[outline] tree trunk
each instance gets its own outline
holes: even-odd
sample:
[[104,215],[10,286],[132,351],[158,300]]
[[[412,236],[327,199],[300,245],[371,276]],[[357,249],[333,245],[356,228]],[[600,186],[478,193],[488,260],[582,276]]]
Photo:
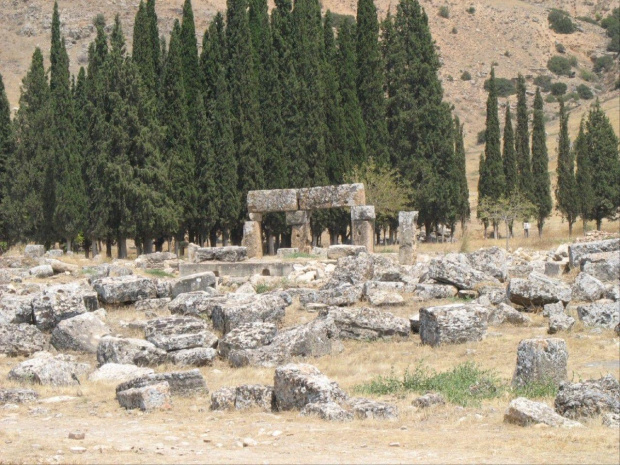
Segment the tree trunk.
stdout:
[[149,254],[153,252],[153,239],[150,237],[145,237],[143,240],[143,253],[145,254]]
[[597,231],[601,231],[602,221],[602,219],[601,218],[597,218],[596,221],[596,225]]
[[487,222],[483,222],[483,239],[487,240],[487,234],[488,224]]
[[569,232],[569,238],[572,237],[573,223],[574,222],[570,221],[568,222]]
[[127,257],[127,248],[126,239],[123,235],[119,235],[118,237],[117,250],[118,258],[121,259],[126,259]]
[[544,223],[540,221],[538,223],[537,221],[537,225],[539,237],[540,239],[542,236],[543,227]]
[[91,241],[92,257],[94,258],[98,255],[99,251],[98,242],[96,239],[92,239]]
[[510,222],[506,222],[506,249],[507,253],[509,249],[510,228]]
[[107,238],[106,241],[106,257],[108,258],[112,258],[112,240],[111,238]]
[[229,231],[228,229],[224,229],[222,232],[222,238],[223,246],[228,246],[229,238]]

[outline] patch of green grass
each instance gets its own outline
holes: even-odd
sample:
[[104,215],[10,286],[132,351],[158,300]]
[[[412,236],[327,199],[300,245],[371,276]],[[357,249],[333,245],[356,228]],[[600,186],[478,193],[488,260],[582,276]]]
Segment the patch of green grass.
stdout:
[[396,253],[396,250],[391,248],[385,248],[377,251],[379,253]]
[[285,256],[286,259],[297,259],[304,258],[311,259],[315,259],[319,258],[318,256],[311,254],[300,252],[296,252]]
[[507,392],[513,398],[519,397],[536,398],[548,398],[557,396],[557,385],[552,382],[533,383],[517,388],[512,387],[509,381],[502,381],[494,371],[485,369],[472,362],[466,362],[458,365],[451,370],[439,373],[420,362],[413,370],[407,369],[402,376],[396,375],[393,370],[386,376],[378,376],[366,383],[355,386],[355,392],[365,395],[384,395],[411,392],[423,394],[427,392],[434,392],[441,393],[449,402],[466,407],[471,406],[479,406],[482,400],[498,398]]
[[175,276],[162,270],[156,269],[146,269],[145,272],[146,273],[156,277],[162,278],[167,277],[173,277]]
[[255,289],[258,294],[260,294],[268,292],[272,289],[270,285],[265,283],[260,283],[258,284],[257,284]]

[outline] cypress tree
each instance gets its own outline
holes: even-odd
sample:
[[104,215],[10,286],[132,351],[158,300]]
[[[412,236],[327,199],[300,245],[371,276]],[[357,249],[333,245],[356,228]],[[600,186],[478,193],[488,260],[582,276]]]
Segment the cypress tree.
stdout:
[[50,134],[51,109],[49,103],[50,93],[41,50],[36,47],[29,70],[22,82],[19,108],[14,120],[14,138],[19,142],[5,166],[7,182],[2,185],[3,195],[1,209],[8,236],[13,241],[26,239],[39,241],[43,240],[42,234],[44,217],[42,193],[45,177],[40,174],[45,173],[50,151]]
[[515,147],[519,177],[519,190],[526,198],[530,199],[532,191],[532,172],[530,154],[529,135],[525,79],[520,73],[517,82],[517,119],[515,143]]
[[299,148],[299,154],[291,170],[294,186],[304,186],[321,185],[327,182],[326,169],[326,157],[325,136],[327,131],[324,105],[325,91],[323,73],[324,68],[323,36],[320,7],[318,0],[297,0],[292,15],[292,56],[298,82],[298,97],[297,101],[298,111],[298,120],[295,128],[296,132],[296,144]]
[[201,72],[203,85],[203,95],[206,109],[208,114],[210,107],[208,103],[215,97],[215,90],[219,76],[220,68],[226,65],[226,59],[227,57],[224,19],[222,14],[218,11],[205,32],[203,39],[202,53],[200,59]]
[[512,123],[512,118],[509,103],[506,107],[504,132],[503,135],[503,167],[505,182],[505,195],[507,199],[518,190],[518,184],[519,180],[518,173],[514,133]]
[[163,146],[163,154],[168,170],[170,195],[177,207],[180,220],[179,227],[175,233],[175,252],[181,253],[180,244],[184,239],[185,233],[192,225],[197,216],[196,207],[197,191],[194,183],[195,177],[195,162],[191,146],[191,131],[189,125],[186,95],[183,80],[182,61],[181,28],[177,19],[172,32],[166,62],[163,70],[160,100],[160,121],[165,124]]
[[139,5],[134,24],[133,39],[133,46],[132,59],[137,65],[142,79],[147,89],[152,92],[152,96],[156,94],[158,77],[156,73],[156,66],[151,34],[151,20],[146,6],[142,0]]
[[187,102],[188,114],[190,119],[190,123],[199,118],[196,103],[199,97],[201,86],[201,76],[193,11],[192,7],[191,0],[185,0],[183,8],[183,14],[180,33],[180,40],[183,80]]
[[[233,130],[236,158],[238,162],[238,188],[242,195],[242,202],[243,208],[239,211],[240,217],[245,211],[247,191],[261,189],[264,185],[264,176],[263,169],[266,150],[260,115],[258,77],[254,64],[254,59],[249,26],[246,0],[227,0],[227,6],[226,37],[228,73],[228,81],[232,106],[233,122]],[[240,221],[233,230],[235,243],[241,240]]]
[[486,194],[488,190],[487,184],[488,180],[488,176],[486,172],[486,165],[485,160],[484,153],[481,153],[479,159],[479,174],[477,188],[478,193],[477,216],[482,222],[484,227],[484,232],[483,236],[486,240],[487,236],[487,231],[489,223],[487,218],[482,216],[482,211],[481,207],[485,202],[487,198]]
[[150,37],[151,53],[154,70],[157,78],[161,77],[162,70],[164,61],[164,57],[161,51],[162,49],[162,42],[160,39],[158,25],[158,18],[156,12],[156,0],[147,0],[146,7],[146,14],[148,26],[148,33]]
[[60,35],[60,20],[57,3],[55,3],[52,24],[51,66],[50,79],[51,100],[53,111],[53,161],[50,168],[54,171],[46,174],[46,188],[44,192],[44,206],[46,210],[46,221],[52,219],[51,230],[47,230],[46,245],[54,239],[53,233],[57,233],[66,240],[67,251],[72,249],[72,241],[82,230],[85,224],[86,194],[82,176],[82,160],[79,150],[74,118],[74,109],[70,84],[69,61],[64,41]]
[[555,192],[557,208],[567,220],[569,228],[569,236],[572,236],[572,229],[579,213],[579,197],[575,175],[575,167],[574,152],[571,148],[568,132],[568,115],[565,108],[563,100],[560,100],[560,127],[558,147],[557,184]]
[[592,211],[592,219],[596,221],[597,230],[601,230],[601,226],[603,218],[616,219],[617,209],[620,205],[620,165],[618,145],[619,141],[607,116],[601,108],[598,99],[589,111],[586,129],[588,148],[590,152],[592,171],[595,176],[593,185],[594,199]]
[[389,163],[388,138],[384,92],[384,84],[383,63],[379,40],[379,24],[375,5],[373,0],[358,0],[357,9],[356,45],[357,73],[357,93],[362,113],[364,125],[366,130],[366,145],[368,156],[373,158],[378,163]]
[[[3,186],[8,180],[5,175],[8,161],[12,156],[15,147],[15,143],[12,126],[9,102],[6,93],[2,77],[0,74],[0,182]],[[0,187],[0,202],[2,201],[3,193]]]
[[579,197],[578,207],[580,216],[583,224],[583,233],[586,234],[587,221],[591,220],[594,203],[593,170],[591,155],[585,130],[585,122],[582,118],[578,135],[574,143],[574,150],[577,167],[576,170],[576,180]]
[[459,118],[455,115],[454,122],[455,156],[454,171],[454,183],[458,188],[458,194],[456,206],[457,218],[461,223],[461,228],[464,232],[465,224],[469,219],[471,214],[469,200],[469,193],[466,170],[466,155],[464,143],[464,130]]
[[536,214],[539,236],[542,237],[542,231],[545,219],[550,215],[553,206],[551,197],[550,186],[550,180],[548,168],[549,161],[547,150],[542,97],[539,88],[537,88],[534,104],[534,111],[532,135],[532,167],[533,203],[536,208]]
[[485,137],[485,173],[488,178],[485,183],[486,187],[485,195],[493,200],[499,199],[506,192],[506,186],[501,153],[500,128],[498,114],[498,103],[494,69],[492,69],[489,85],[489,93],[487,101],[487,107]]

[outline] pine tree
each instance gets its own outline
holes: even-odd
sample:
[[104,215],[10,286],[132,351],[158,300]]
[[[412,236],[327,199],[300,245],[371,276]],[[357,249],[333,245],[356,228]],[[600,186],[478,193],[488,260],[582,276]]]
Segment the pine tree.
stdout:
[[2,185],[3,196],[1,209],[7,233],[11,241],[26,240],[42,241],[43,220],[44,214],[42,193],[45,179],[41,174],[45,172],[50,150],[49,144],[51,113],[49,102],[49,87],[44,66],[43,56],[40,49],[36,47],[29,70],[22,82],[22,90],[17,113],[14,120],[15,140],[20,141],[5,167],[7,182]]
[[469,200],[469,191],[466,170],[466,155],[464,143],[464,130],[459,118],[456,115],[454,119],[455,161],[453,168],[454,172],[454,183],[458,188],[458,195],[456,205],[456,210],[457,218],[461,224],[461,229],[465,230],[465,224],[469,219],[471,214]]
[[519,180],[515,147],[515,141],[510,106],[508,103],[506,107],[504,132],[503,135],[503,167],[505,182],[505,195],[507,199],[518,190]]
[[569,236],[571,236],[573,227],[579,213],[579,195],[575,175],[575,167],[574,152],[571,148],[568,132],[568,115],[565,108],[563,100],[560,100],[560,127],[558,147],[557,183],[555,194],[557,203],[556,207],[567,221],[569,228]]
[[47,231],[46,244],[50,244],[54,238],[53,234],[58,234],[66,240],[67,251],[71,250],[73,240],[82,230],[85,225],[86,203],[86,194],[82,174],[82,161],[79,149],[74,118],[74,109],[70,84],[69,61],[64,41],[60,35],[60,20],[57,3],[55,3],[52,24],[52,43],[50,55],[51,63],[50,79],[51,101],[53,112],[53,139],[52,143],[53,159],[50,168],[54,171],[46,173],[46,187],[43,200],[46,211],[46,221],[52,219],[51,229]]
[[515,147],[519,177],[519,191],[529,199],[532,194],[532,172],[530,155],[529,134],[525,79],[520,73],[517,82],[517,119],[515,143]]
[[195,183],[195,162],[191,146],[191,132],[188,120],[187,102],[183,79],[182,62],[181,28],[177,19],[172,32],[166,62],[163,70],[160,100],[160,120],[165,126],[163,145],[163,155],[168,168],[170,195],[178,208],[180,220],[179,227],[175,234],[175,252],[181,253],[180,243],[184,241],[185,232],[191,227],[197,216],[196,207],[197,193]]
[[539,236],[542,237],[542,231],[545,220],[550,214],[553,206],[551,197],[550,186],[550,180],[548,168],[549,161],[547,150],[542,97],[539,88],[537,88],[534,104],[534,110],[532,136],[532,187],[533,203],[536,208],[536,214]]
[[589,111],[586,129],[588,148],[590,152],[592,170],[594,185],[593,183],[594,201],[592,211],[592,219],[596,221],[597,230],[601,229],[602,220],[606,218],[612,220],[616,218],[617,209],[620,205],[620,165],[618,145],[619,141],[607,116],[600,106],[598,99]]
[[576,168],[576,180],[579,197],[578,207],[580,216],[583,224],[583,233],[586,233],[587,222],[592,219],[592,213],[594,206],[593,166],[592,165],[591,154],[585,130],[585,122],[582,118],[578,135],[574,143],[574,150],[577,167]]
[[233,229],[234,241],[238,243],[241,239],[240,225],[245,209],[247,191],[261,189],[264,185],[264,176],[263,169],[266,150],[260,115],[258,76],[254,64],[254,59],[247,13],[247,0],[227,0],[227,8],[226,35],[228,74],[228,81],[232,106],[233,120],[233,130],[236,158],[238,162],[238,188],[242,195],[242,203],[243,207],[239,212],[240,216],[238,224]]
[[357,11],[356,43],[357,73],[357,92],[366,131],[366,145],[368,156],[373,158],[378,163],[389,163],[388,138],[384,92],[383,86],[384,84],[383,65],[379,40],[379,24],[375,5],[373,0],[358,0]]

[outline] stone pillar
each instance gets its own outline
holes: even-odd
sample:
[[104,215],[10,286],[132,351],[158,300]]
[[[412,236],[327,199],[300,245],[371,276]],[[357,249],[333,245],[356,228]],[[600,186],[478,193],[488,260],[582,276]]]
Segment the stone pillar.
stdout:
[[312,236],[310,224],[310,215],[308,211],[300,211],[286,212],[286,224],[292,227],[291,246],[293,248],[298,248],[300,253],[311,253],[312,243]]
[[399,263],[402,265],[411,265],[415,264],[417,247],[416,234],[416,223],[418,216],[418,211],[412,211],[408,212],[402,211],[399,214],[399,223],[398,238],[400,243],[399,252]]
[[374,238],[375,220],[376,218],[374,205],[363,205],[361,206],[355,206],[351,207],[352,233],[352,241],[353,245],[365,246],[368,253],[374,253]]
[[242,245],[247,248],[247,254],[248,258],[263,258],[261,222],[259,221],[248,221],[244,222]]

